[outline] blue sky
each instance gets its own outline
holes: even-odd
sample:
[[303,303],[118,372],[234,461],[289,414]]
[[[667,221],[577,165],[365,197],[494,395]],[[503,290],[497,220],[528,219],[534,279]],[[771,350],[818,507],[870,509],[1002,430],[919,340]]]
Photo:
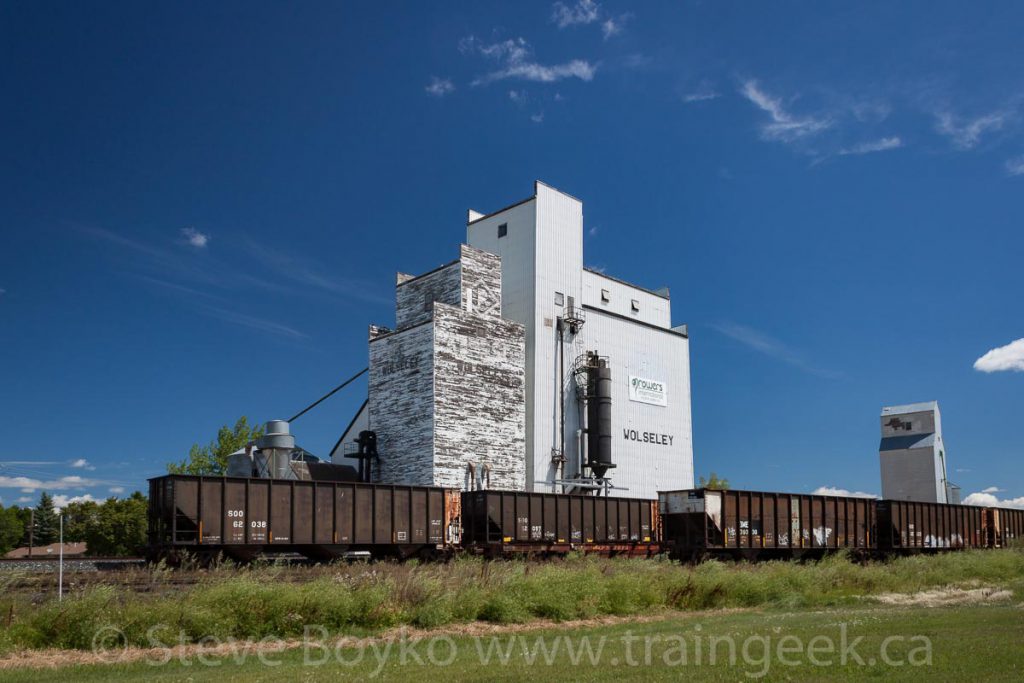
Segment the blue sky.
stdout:
[[[808,491],[824,486],[878,493],[878,412],[886,404],[939,400],[953,478],[968,493],[1024,498],[1020,418],[1024,409],[1024,341],[1021,276],[1024,243],[1024,9],[1017,3],[795,3],[605,3],[5,3],[0,9],[0,155],[0,409],[5,428],[0,447],[2,503],[33,502],[42,488],[68,498],[129,493],[242,413],[257,421],[288,416],[366,364],[366,326],[393,322],[393,272],[420,272],[455,258],[467,208],[489,211],[529,195],[538,178],[584,200],[587,263],[644,286],[672,288],[674,323],[690,325],[695,458],[698,475],[714,470],[744,488]],[[325,455],[366,391],[363,382],[294,423],[299,443]]]

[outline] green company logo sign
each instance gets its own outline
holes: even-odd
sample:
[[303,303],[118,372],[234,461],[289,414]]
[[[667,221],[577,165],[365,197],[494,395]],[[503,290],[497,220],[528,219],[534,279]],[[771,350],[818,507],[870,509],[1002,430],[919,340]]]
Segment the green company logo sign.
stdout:
[[630,400],[654,405],[667,406],[667,392],[665,384],[663,382],[647,378],[629,376],[629,396]]

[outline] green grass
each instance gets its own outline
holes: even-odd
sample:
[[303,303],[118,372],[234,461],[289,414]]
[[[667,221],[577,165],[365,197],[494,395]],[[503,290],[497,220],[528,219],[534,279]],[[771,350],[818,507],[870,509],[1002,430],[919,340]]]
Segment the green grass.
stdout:
[[708,562],[691,568],[663,560],[613,560],[577,557],[547,563],[482,561],[466,557],[448,564],[375,564],[301,568],[263,567],[250,570],[236,567],[197,573],[199,583],[185,588],[171,583],[178,575],[154,569],[145,594],[119,585],[99,585],[72,592],[62,603],[8,591],[0,596],[0,652],[40,648],[89,649],[98,629],[116,629],[130,646],[146,646],[148,630],[156,626],[180,633],[184,642],[199,642],[203,637],[251,639],[300,636],[306,624],[317,624],[337,633],[366,634],[401,625],[429,628],[481,621],[508,625],[540,619],[563,621],[606,615],[625,616],[675,610],[688,611],[731,607],[797,609],[863,605],[864,597],[886,592],[912,592],[940,586],[996,586],[1014,591],[1016,601],[1024,600],[1024,551],[1007,550],[950,553],[858,565],[839,555],[814,563],[776,562],[757,564]]
[[[200,662],[194,655],[157,666],[143,661],[127,665],[78,666],[55,671],[22,669],[3,672],[6,683],[59,680],[80,681],[244,681],[423,680],[442,678],[451,681],[543,680],[636,681],[682,680],[717,681],[758,680],[917,681],[921,680],[1016,681],[1024,680],[1024,610],[1019,605],[897,609],[868,607],[797,612],[777,610],[705,613],[669,616],[664,620],[567,630],[553,628],[519,633],[502,632],[497,643],[502,652],[512,643],[506,663],[492,649],[490,662],[483,664],[479,652],[487,652],[489,641],[463,636],[437,642],[432,662],[428,642],[406,646],[404,662],[400,643],[377,642],[377,650],[365,650],[343,649],[320,664],[325,652],[315,648],[266,655],[274,665],[263,664],[253,655]],[[856,654],[842,663],[843,628]],[[893,636],[902,639],[891,643],[886,651],[893,666],[881,660],[882,641]],[[539,638],[551,652],[557,637],[561,645],[549,658],[538,650]],[[595,656],[577,654],[585,636]],[[728,642],[729,638],[737,647],[737,661],[730,665]],[[800,646],[779,657],[778,646],[789,636],[787,647]],[[578,663],[573,664],[565,643],[572,642]],[[687,663],[682,664],[680,641],[688,648]],[[813,661],[808,650],[814,637],[818,639]],[[695,645],[699,638],[703,649],[698,665]],[[748,642],[749,660],[742,657],[743,642]],[[709,661],[713,641],[717,660]]]

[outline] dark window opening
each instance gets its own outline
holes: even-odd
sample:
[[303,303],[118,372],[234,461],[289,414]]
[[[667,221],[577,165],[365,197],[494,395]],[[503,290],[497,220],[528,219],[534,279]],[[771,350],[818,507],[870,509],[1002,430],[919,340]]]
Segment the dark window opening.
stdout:
[[508,223],[503,223],[498,226],[498,238],[506,237],[508,230]]

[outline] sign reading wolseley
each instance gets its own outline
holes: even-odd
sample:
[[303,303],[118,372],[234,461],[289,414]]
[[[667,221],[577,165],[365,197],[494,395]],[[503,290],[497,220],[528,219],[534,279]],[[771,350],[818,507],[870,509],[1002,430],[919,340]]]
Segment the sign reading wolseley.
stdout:
[[629,376],[629,396],[630,400],[654,405],[667,406],[667,392],[665,384],[662,382],[641,377]]

